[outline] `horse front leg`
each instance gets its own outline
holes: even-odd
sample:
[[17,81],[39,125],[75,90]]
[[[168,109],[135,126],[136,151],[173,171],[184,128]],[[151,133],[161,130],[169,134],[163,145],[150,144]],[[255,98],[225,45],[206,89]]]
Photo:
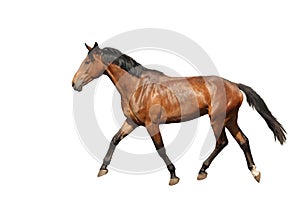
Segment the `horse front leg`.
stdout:
[[166,165],[170,173],[170,179],[169,184],[170,186],[174,185],[178,183],[180,179],[176,176],[175,169],[175,167],[167,155],[161,135],[158,124],[149,124],[146,126],[148,133],[149,133],[157,151],[160,157],[162,158]]
[[103,163],[99,171],[98,176],[99,177],[104,175],[108,173],[107,167],[110,163],[114,152],[116,147],[120,141],[134,130],[137,126],[135,123],[128,119],[123,123],[123,124],[119,131],[115,134],[110,143],[109,148],[103,160]]

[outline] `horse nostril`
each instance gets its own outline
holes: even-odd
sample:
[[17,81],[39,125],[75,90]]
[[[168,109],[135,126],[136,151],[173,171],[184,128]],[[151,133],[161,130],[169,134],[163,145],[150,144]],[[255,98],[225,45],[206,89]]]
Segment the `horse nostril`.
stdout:
[[72,82],[72,87],[74,87],[74,82]]

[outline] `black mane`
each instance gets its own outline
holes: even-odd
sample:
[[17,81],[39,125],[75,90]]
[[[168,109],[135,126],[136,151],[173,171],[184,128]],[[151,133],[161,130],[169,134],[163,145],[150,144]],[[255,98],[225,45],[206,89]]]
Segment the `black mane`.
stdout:
[[137,77],[140,77],[143,72],[146,71],[147,71],[151,70],[144,67],[139,63],[129,56],[125,54],[124,54],[118,50],[110,47],[106,47],[102,49],[99,49],[102,56],[102,60],[106,65],[113,64],[117,65],[131,74]]

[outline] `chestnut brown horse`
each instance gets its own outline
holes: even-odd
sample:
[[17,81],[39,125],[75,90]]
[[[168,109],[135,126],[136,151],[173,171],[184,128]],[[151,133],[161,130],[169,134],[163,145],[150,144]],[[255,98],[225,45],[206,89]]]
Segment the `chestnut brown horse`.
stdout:
[[257,171],[251,153],[248,139],[239,127],[237,121],[239,108],[243,100],[242,90],[245,94],[249,105],[256,109],[265,121],[274,134],[275,140],[278,139],[281,144],[285,143],[286,138],[284,129],[281,125],[271,113],[262,98],[251,88],[245,85],[234,83],[219,77],[213,76],[183,77],[170,77],[158,71],[145,68],[130,57],[113,48],[107,48],[100,49],[97,43],[92,47],[86,45],[89,52],[74,77],[72,83],[72,87],[77,91],[81,91],[84,85],[104,74],[108,76],[114,84],[121,95],[121,102],[123,111],[126,119],[120,130],[116,133],[112,139],[107,153],[104,158],[103,163],[99,171],[98,176],[104,175],[108,172],[107,167],[110,163],[115,149],[119,142],[134,130],[137,126],[145,126],[152,140],[159,155],[165,163],[170,173],[171,178],[168,185],[174,185],[178,183],[179,179],[175,173],[175,167],[167,155],[159,128],[159,124],[168,123],[176,123],[191,120],[206,114],[209,115],[211,124],[216,140],[215,149],[204,162],[198,174],[197,180],[201,180],[207,177],[207,169],[215,158],[228,143],[226,135],[225,128],[231,133],[244,152],[248,167],[256,181],[260,182],[260,172]]

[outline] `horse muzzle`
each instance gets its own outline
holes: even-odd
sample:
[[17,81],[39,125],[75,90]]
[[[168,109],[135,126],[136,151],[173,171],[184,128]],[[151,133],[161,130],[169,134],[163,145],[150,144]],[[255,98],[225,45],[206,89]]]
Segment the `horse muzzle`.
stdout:
[[79,92],[82,91],[82,83],[76,83],[72,82],[72,86],[74,90]]

